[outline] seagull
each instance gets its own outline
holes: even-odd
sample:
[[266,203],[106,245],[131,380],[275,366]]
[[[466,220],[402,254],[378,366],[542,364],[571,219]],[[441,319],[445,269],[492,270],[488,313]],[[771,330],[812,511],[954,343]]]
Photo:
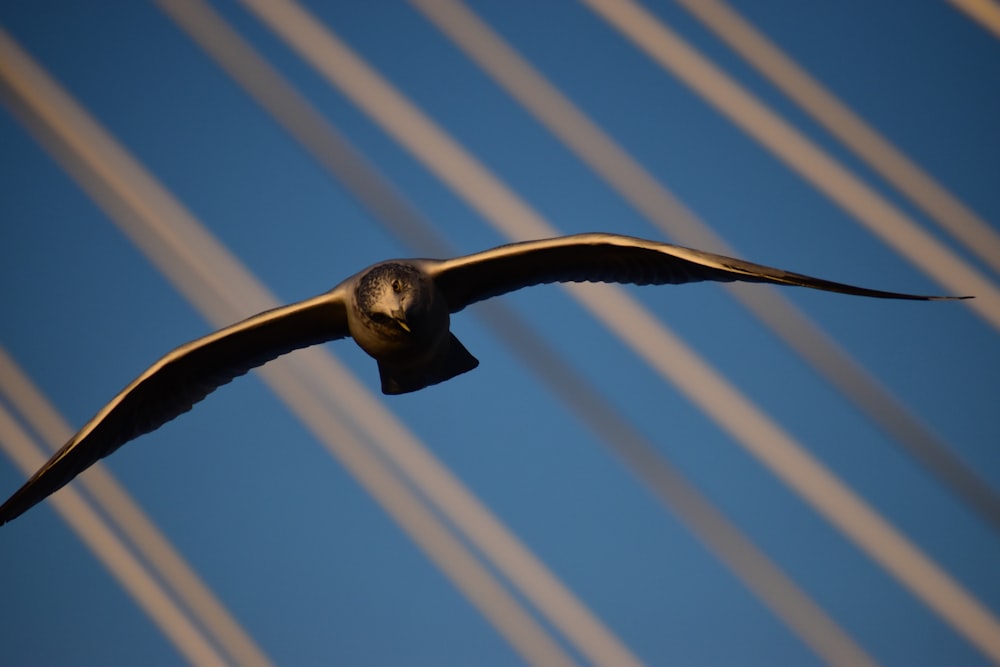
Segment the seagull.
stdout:
[[951,300],[971,297],[923,296],[868,289],[834,282],[680,246],[606,233],[589,233],[505,245],[471,255],[448,259],[399,259],[380,262],[362,270],[321,295],[264,312],[183,345],[166,354],[112,399],[0,508],[0,525],[11,521],[71,481],[78,474],[129,441],[154,430],[187,411],[214,390],[256,367],[299,348],[350,337],[377,362],[383,394],[394,395],[417,391],[475,369],[479,362],[450,331],[450,315],[476,302],[538,284],[561,282],[604,282],[643,285],[679,284],[703,281],[770,283],[797,286],[866,297],[914,300]]

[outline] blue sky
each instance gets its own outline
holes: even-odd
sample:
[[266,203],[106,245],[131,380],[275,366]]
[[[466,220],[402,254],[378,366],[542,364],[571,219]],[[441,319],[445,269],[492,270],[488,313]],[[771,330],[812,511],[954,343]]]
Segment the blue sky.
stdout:
[[[104,462],[274,664],[427,665],[515,665],[525,661],[260,379],[254,373],[218,391],[189,413],[117,452]],[[649,490],[602,438],[471,308],[453,318],[453,331],[482,363],[476,371],[414,395],[382,398],[385,405],[637,659],[648,664],[822,664],[822,660]],[[419,254],[368,211],[156,5],[126,2],[92,4],[51,1],[0,5],[0,27],[284,303],[312,296],[376,260]],[[477,1],[466,4],[744,259],[870,287],[921,293],[950,293],[592,11],[578,2],[516,3]],[[653,367],[557,287],[547,285],[503,298],[553,350],[874,660],[887,665],[990,664],[984,652],[780,479]],[[9,88],[0,115],[0,279],[6,316],[0,319],[0,344],[72,426],[78,427],[161,354],[214,328],[11,113]],[[729,5],[998,232],[1000,167],[1000,40],[948,3],[839,2],[820,5],[780,1]],[[980,604],[993,621],[1000,615],[999,533],[716,284],[625,290]],[[306,3],[314,16],[561,233],[606,231],[672,241],[531,116],[414,7],[406,3]],[[884,302],[789,289],[784,294],[993,489],[1000,489],[1000,352],[995,325],[966,304]],[[0,644],[11,664],[178,664],[184,657],[47,503],[0,530]],[[509,240],[487,218],[242,4],[220,1],[211,5],[334,125],[457,253],[474,252]],[[996,288],[1000,275],[793,103],[681,6],[648,1],[643,6]],[[504,584],[569,656],[585,665],[592,657],[508,581]],[[372,392],[379,393],[376,366],[352,342],[325,346]],[[26,476],[9,457],[0,456],[0,493],[13,492]],[[1,390],[0,405],[27,424],[10,395]]]

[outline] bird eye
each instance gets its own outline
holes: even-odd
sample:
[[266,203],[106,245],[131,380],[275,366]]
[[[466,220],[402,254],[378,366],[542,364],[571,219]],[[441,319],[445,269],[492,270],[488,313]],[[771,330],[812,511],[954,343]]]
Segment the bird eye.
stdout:
[[401,287],[400,282],[398,279],[394,279],[391,284],[392,289],[395,293],[399,293],[401,291]]

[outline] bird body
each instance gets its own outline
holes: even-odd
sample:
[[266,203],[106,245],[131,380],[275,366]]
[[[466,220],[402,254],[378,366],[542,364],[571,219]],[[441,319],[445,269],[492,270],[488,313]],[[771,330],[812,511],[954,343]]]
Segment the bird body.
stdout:
[[420,390],[476,368],[479,364],[450,330],[450,316],[473,303],[533,285],[555,282],[607,282],[639,284],[677,284],[701,281],[740,281],[792,285],[867,297],[914,300],[943,300],[969,297],[931,297],[867,289],[821,279],[688,248],[620,235],[593,233],[505,245],[476,254],[443,260],[405,259],[380,262],[357,273],[322,295],[267,311],[181,346],[164,356],[109,402],[0,508],[0,525],[5,524],[62,487],[83,470],[129,441],[184,413],[213,390],[252,369],[296,349],[350,336],[377,364],[384,394],[399,394]]
[[374,265],[344,282],[348,297],[348,328],[351,336],[361,348],[378,362],[383,394],[408,393],[446,380],[475,368],[479,363],[450,331],[450,314],[448,302],[425,267],[431,260],[394,260]]

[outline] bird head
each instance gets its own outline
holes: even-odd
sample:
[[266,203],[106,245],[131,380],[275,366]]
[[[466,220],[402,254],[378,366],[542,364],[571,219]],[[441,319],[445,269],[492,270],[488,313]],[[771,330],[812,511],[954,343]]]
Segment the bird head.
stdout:
[[356,287],[355,302],[362,316],[385,335],[398,338],[414,335],[415,330],[419,330],[430,308],[433,297],[433,285],[428,277],[411,265],[393,262],[376,265],[361,277]]

